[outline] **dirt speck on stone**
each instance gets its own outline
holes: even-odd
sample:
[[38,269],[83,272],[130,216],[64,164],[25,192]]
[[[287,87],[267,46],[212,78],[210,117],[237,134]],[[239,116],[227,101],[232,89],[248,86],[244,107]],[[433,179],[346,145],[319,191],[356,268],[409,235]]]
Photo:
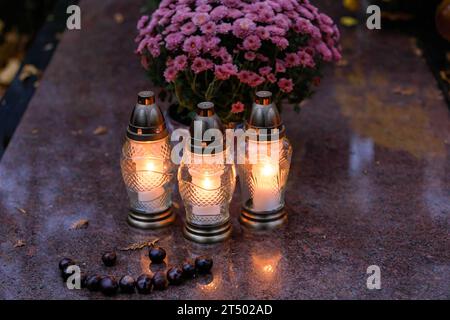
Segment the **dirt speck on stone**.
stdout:
[[115,13],[114,15],[114,19],[117,24],[122,24],[124,22],[124,18],[123,14],[119,13]]
[[54,47],[53,43],[47,43],[44,47],[44,51],[51,51]]
[[77,130],[72,130],[71,133],[72,135],[77,136],[82,134],[83,132],[83,130],[81,129]]
[[24,247],[26,244],[26,242],[24,240],[20,239],[18,240],[14,243],[14,248]]

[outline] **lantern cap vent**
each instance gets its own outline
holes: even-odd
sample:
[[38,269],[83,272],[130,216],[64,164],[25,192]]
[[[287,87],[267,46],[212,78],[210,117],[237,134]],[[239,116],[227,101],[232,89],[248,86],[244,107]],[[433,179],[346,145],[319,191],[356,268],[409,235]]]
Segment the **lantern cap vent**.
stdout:
[[142,91],[138,93],[137,103],[132,111],[127,131],[127,137],[133,140],[142,141],[153,141],[162,139],[168,136],[164,117],[160,109],[155,102],[155,94],[151,91]]
[[285,133],[285,128],[278,110],[272,99],[272,93],[269,91],[258,91],[255,95],[256,97],[251,110],[250,114],[245,123],[246,129],[253,129],[256,135],[252,135],[254,139],[264,141],[277,140],[283,137]]
[[[196,114],[190,125],[190,136],[191,134],[190,148],[191,152],[196,153],[203,154],[206,148],[210,149],[214,149],[212,153],[214,153],[216,149],[223,149],[224,142],[223,139],[223,126],[221,120],[215,112],[213,102],[202,102],[197,105]],[[204,134],[211,129],[218,129],[222,134],[222,138],[218,141],[217,137]]]

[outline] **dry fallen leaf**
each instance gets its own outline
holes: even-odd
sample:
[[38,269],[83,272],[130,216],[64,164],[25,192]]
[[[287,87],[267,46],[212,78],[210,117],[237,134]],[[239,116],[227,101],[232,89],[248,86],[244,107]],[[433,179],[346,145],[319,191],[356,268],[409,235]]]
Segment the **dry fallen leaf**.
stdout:
[[343,58],[342,58],[335,64],[339,67],[344,67],[348,65],[349,64],[348,60],[347,60]]
[[26,242],[25,241],[20,239],[21,240],[17,240],[14,245],[14,248],[17,248],[22,247],[26,245]]
[[146,247],[153,246],[160,240],[158,239],[154,239],[156,240],[136,243],[130,245],[124,248],[121,248],[118,250],[123,251],[138,250]]
[[441,79],[448,83],[450,83],[450,79],[447,72],[443,70],[442,71],[441,69],[440,74]]
[[342,16],[340,19],[341,26],[342,25],[346,27],[351,27],[355,26],[359,23],[357,19],[353,17],[349,16]]
[[447,80],[447,78],[446,74],[444,70],[441,70],[440,72],[440,76],[442,80]]
[[2,69],[4,70],[0,70],[0,84],[6,86],[10,84],[13,80],[20,67],[20,62],[17,58],[13,58],[8,61],[7,65]]
[[346,9],[350,11],[355,12],[359,10],[360,6],[359,0],[343,0],[343,5]]
[[421,57],[423,56],[423,52],[420,48],[416,47],[412,49],[414,50],[413,51],[416,56]]
[[415,55],[419,57],[421,57],[423,56],[423,52],[421,48],[419,48],[417,38],[415,37],[410,37],[410,41],[412,50]]
[[93,133],[96,135],[102,135],[107,133],[108,131],[108,129],[104,126],[98,126],[94,131]]
[[86,229],[89,225],[89,220],[83,219],[77,220],[79,221],[74,222],[70,228],[71,230]]
[[115,13],[114,15],[114,19],[117,24],[122,24],[124,22],[124,18],[123,14],[119,13]]
[[395,87],[393,91],[396,94],[404,95],[405,96],[409,96],[414,94],[415,92],[414,88],[408,87]]
[[18,207],[15,208],[20,212],[24,214],[27,214],[27,211],[25,209]]
[[30,64],[26,64],[22,69],[20,74],[19,77],[20,81],[23,81],[32,76],[39,76],[41,72],[39,72],[41,71],[34,66],[35,65]]

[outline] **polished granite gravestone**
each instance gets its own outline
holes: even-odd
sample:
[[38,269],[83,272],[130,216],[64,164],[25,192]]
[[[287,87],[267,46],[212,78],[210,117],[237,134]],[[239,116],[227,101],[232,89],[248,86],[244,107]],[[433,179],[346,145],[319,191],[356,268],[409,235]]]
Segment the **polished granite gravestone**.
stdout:
[[[159,231],[136,231],[126,224],[128,202],[119,167],[119,157],[128,117],[139,90],[151,88],[134,53],[135,23],[139,16],[141,1],[83,1],[82,6],[82,30],[66,32],[15,135],[0,164],[0,298],[99,299],[102,294],[66,289],[59,275],[58,262],[64,255],[76,259],[85,271],[118,276],[128,273],[133,275],[158,270],[161,266],[149,266],[147,251],[119,252],[117,266],[108,269],[100,264],[103,251],[141,241],[158,238],[168,252],[167,265],[177,264],[187,257],[210,253],[214,258],[213,276],[203,277],[149,296],[132,295],[137,299],[308,299],[312,298],[359,299],[450,298],[450,156],[450,122],[449,113],[433,78],[412,39],[402,34],[381,31],[370,32],[360,27],[344,30],[342,42],[346,59],[340,65],[326,70],[324,80],[314,97],[305,103],[300,116],[285,106],[283,115],[294,152],[286,199],[289,216],[288,224],[274,232],[255,233],[241,227],[237,221],[240,199],[238,189],[232,203],[233,236],[230,240],[218,245],[203,246],[190,243],[182,237],[183,207],[178,207],[176,225]],[[381,290],[368,290],[366,270],[371,264],[381,267]],[[71,230],[71,226],[81,219],[90,220],[87,229]],[[108,131],[100,136],[92,133],[101,125]],[[113,18],[116,12],[125,15],[123,24]],[[330,8],[331,1],[321,1],[323,9]],[[117,299],[129,299],[129,295],[117,295]]]

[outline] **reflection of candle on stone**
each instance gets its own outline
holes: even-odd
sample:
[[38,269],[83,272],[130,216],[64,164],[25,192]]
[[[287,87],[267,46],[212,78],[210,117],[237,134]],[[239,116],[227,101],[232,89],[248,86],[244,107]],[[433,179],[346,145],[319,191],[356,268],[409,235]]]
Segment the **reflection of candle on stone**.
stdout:
[[213,274],[215,275],[210,275],[211,279],[208,278],[208,276],[204,278],[204,281],[206,281],[206,283],[200,283],[199,286],[201,290],[208,293],[212,293],[216,291],[217,291],[220,286],[221,282],[221,275],[219,274]]
[[[141,185],[145,186],[147,181],[151,181],[155,185],[159,184],[157,182],[164,178],[164,165],[163,161],[156,159],[152,159],[145,158],[141,159],[136,159],[135,161],[137,174],[139,179],[141,180]],[[149,190],[137,192],[138,200],[143,202],[152,201],[162,196],[165,191],[163,185],[153,188]]]
[[278,209],[280,206],[280,190],[278,186],[278,179],[279,165],[276,163],[267,161],[256,164],[253,168],[256,172],[254,172],[255,186],[253,197],[253,209],[259,212],[270,211]]
[[263,280],[267,282],[271,283],[274,279],[278,270],[278,266],[282,255],[278,252],[274,252],[272,256],[267,256],[267,253],[259,255],[255,254],[252,254],[252,260],[254,268],[253,269],[257,274],[261,278],[258,280]]
[[189,171],[192,176],[192,183],[196,189],[198,200],[199,200],[197,204],[193,206],[192,210],[193,214],[200,215],[220,215],[220,204],[215,205],[210,203],[219,197],[216,196],[220,191],[221,182],[220,177],[222,173],[221,171],[212,173],[205,171],[204,172],[191,169]]

